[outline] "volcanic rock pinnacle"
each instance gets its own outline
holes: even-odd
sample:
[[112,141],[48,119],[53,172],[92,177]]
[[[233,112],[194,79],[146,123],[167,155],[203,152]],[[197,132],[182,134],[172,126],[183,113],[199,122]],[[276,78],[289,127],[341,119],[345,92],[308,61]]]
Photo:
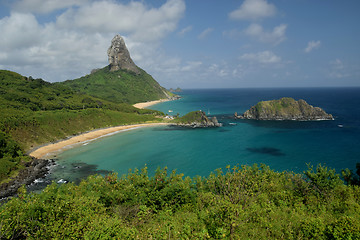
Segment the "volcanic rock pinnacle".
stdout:
[[141,74],[139,69],[134,63],[131,58],[128,50],[123,39],[120,35],[116,35],[112,40],[111,42],[111,46],[109,48],[107,52],[108,56],[110,71],[124,70],[128,70],[133,72],[137,74]]

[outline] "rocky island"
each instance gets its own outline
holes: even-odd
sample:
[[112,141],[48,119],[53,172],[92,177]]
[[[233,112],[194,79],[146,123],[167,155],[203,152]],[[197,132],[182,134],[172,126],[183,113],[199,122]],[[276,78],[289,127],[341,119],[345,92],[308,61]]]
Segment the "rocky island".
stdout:
[[322,109],[318,107],[314,107],[310,105],[304,100],[301,99],[297,101],[292,98],[285,97],[278,100],[262,101],[253,106],[242,115],[238,115],[235,112],[235,117],[239,119],[269,120],[289,120],[306,121],[329,120],[334,120],[332,115],[327,113]]
[[194,111],[187,114],[180,118],[176,119],[175,123],[179,126],[181,126],[195,128],[217,127],[221,127],[222,125],[223,124],[219,123],[216,117],[213,117],[209,119],[204,112],[200,110],[201,111]]

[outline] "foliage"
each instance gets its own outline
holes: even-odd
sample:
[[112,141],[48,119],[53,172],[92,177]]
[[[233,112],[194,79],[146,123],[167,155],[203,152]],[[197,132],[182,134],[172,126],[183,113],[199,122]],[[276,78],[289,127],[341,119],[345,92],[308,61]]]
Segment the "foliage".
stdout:
[[346,183],[352,185],[360,185],[360,163],[357,163],[356,166],[356,171],[357,177],[353,172],[353,171],[348,169],[342,170],[342,176]]
[[[332,171],[320,166],[310,174],[313,180],[302,175],[288,172],[276,172],[263,165],[255,166],[232,167],[228,166],[224,173],[220,168],[206,177],[184,178],[182,174],[167,173],[167,169],[158,169],[153,177],[149,177],[146,167],[140,171],[135,169],[119,179],[115,174],[104,176],[91,176],[77,185],[71,184],[52,184],[39,194],[27,193],[22,189],[17,197],[12,199],[0,208],[0,238],[9,239],[15,238],[46,239],[82,238],[89,239],[209,239],[360,239],[360,188],[356,186],[348,186],[340,183],[332,184]],[[314,182],[319,186],[329,186],[326,198],[320,195],[318,189],[314,188]]]
[[22,160],[27,161],[29,160],[29,157],[25,156],[23,156],[20,146],[7,134],[1,131],[0,132],[0,181],[1,181],[7,177],[11,172],[12,171],[17,169],[18,165]]
[[154,113],[159,114],[159,111],[147,110],[141,110],[127,104],[122,103],[118,104],[103,99],[97,98],[84,94],[80,94],[73,90],[69,87],[59,83],[50,83],[40,79],[27,78],[13,72],[4,70],[0,70],[0,111],[7,111],[10,109],[40,111],[67,109],[72,110],[78,110],[92,108],[99,108],[131,113]]
[[8,149],[12,146],[16,146],[16,155],[6,150],[7,154],[0,154],[0,180],[10,175],[12,171],[17,170],[20,166],[21,160],[28,160],[23,155],[23,151],[28,150],[35,146],[54,141],[60,140],[72,135],[77,134],[98,128],[137,123],[142,123],[150,121],[162,121],[157,115],[165,115],[161,112],[147,109],[139,109],[125,103],[116,103],[77,92],[63,84],[56,84],[47,82],[41,79],[34,79],[31,77],[25,77],[12,71],[0,70],[0,139],[1,149],[4,148]]
[[189,124],[195,122],[202,122],[206,116],[205,113],[200,110],[201,111],[196,111],[190,112],[185,115],[181,117],[176,119],[175,122],[180,123]]
[[113,102],[118,103],[126,103],[133,104],[139,102],[144,102],[163,98],[167,98],[167,95],[173,95],[161,86],[148,74],[144,71],[140,69],[140,73],[138,75],[131,71],[121,70],[110,72],[109,67],[105,67],[89,75],[74,80],[70,80],[57,84],[61,86],[67,86],[77,92],[86,94]]

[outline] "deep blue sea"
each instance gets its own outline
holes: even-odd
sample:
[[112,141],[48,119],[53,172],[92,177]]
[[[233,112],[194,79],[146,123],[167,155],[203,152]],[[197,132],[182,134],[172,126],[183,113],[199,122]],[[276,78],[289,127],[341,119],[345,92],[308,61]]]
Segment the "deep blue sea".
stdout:
[[[307,163],[315,166],[320,163],[339,171],[345,168],[355,169],[356,162],[360,162],[360,88],[280,88],[278,89],[223,89],[185,90],[179,94],[183,97],[179,100],[154,105],[150,108],[162,111],[168,114],[178,114],[183,115],[191,111],[202,110],[211,116],[216,116],[223,126],[219,128],[197,129],[191,129],[167,126],[142,128],[123,132],[74,147],[57,155],[57,165],[48,179],[57,181],[61,179],[68,181],[76,181],[90,174],[96,173],[105,174],[110,171],[118,172],[119,176],[127,173],[129,169],[142,168],[146,165],[151,176],[158,167],[162,168],[167,166],[169,170],[175,170],[179,173],[192,177],[197,175],[206,176],[217,168],[224,168],[228,165],[250,165],[263,163],[278,171],[292,171],[300,173],[307,169]],[[312,122],[278,121],[235,120],[233,116],[235,112],[242,113],[260,101],[277,99],[283,97],[292,97],[296,99],[304,99],[311,105],[320,107],[335,117],[335,121],[316,121]]]

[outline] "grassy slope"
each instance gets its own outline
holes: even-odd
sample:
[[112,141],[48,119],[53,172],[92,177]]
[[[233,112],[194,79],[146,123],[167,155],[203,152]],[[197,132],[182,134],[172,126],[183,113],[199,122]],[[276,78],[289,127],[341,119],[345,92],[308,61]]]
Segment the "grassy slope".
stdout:
[[203,117],[203,113],[200,111],[195,111],[188,113],[180,118],[176,118],[175,121],[177,123],[189,124],[195,122],[202,122],[203,120],[202,115]]
[[291,98],[282,98],[278,100],[264,101],[259,102],[255,107],[256,108],[258,112],[266,111],[268,113],[280,115],[289,114],[295,115],[297,114],[301,114],[297,101]]
[[[29,160],[24,158],[21,152],[45,143],[62,139],[72,135],[98,128],[120,125],[153,121],[162,121],[155,116],[164,114],[157,111],[145,109],[138,109],[126,103],[116,103],[84,94],[77,93],[69,87],[59,84],[52,84],[39,79],[26,78],[16,73],[10,71],[0,70],[0,128],[1,138],[0,145],[4,147],[4,152],[9,152],[0,158],[0,166],[4,170],[2,176],[10,171],[16,169],[21,160]],[[20,153],[15,156],[8,147],[12,144],[12,138],[19,145]]]
[[69,80],[58,84],[68,86],[78,92],[86,94],[117,103],[127,103],[131,104],[167,98],[167,94],[171,96],[172,94],[159,85],[151,76],[144,71],[140,69],[141,73],[138,75],[130,71],[121,70],[113,72],[110,72],[108,67],[105,67],[89,75],[73,80]]

